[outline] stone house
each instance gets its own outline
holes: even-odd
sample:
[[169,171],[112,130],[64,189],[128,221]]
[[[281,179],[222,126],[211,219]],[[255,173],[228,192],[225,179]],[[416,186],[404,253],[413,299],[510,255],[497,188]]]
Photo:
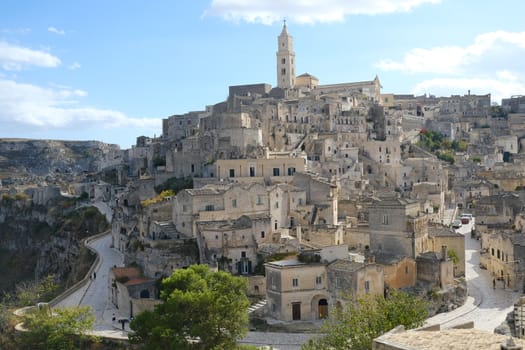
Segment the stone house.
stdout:
[[235,219],[243,215],[260,214],[269,214],[269,204],[268,193],[264,185],[254,183],[249,185],[235,184],[212,184],[196,189],[188,189],[180,191],[175,197],[173,203],[173,221],[178,231],[195,238],[197,232],[196,225],[199,221],[208,221]]
[[256,181],[267,178],[274,182],[292,182],[293,176],[296,172],[304,172],[306,163],[304,158],[297,157],[275,157],[273,158],[247,159],[221,159],[216,161],[215,166],[215,174],[217,174],[217,178],[226,180],[243,182]]
[[447,251],[447,247],[443,245],[441,253],[429,251],[418,255],[416,259],[417,269],[417,280],[419,281],[428,283],[432,288],[442,289],[448,286],[452,286],[454,283],[454,273],[453,262],[448,258]]
[[418,201],[398,197],[391,195],[376,200],[368,207],[370,236],[370,249],[375,253],[384,252],[388,252],[395,255],[407,256],[413,258],[422,253],[428,250],[428,215],[422,212]]
[[519,151],[518,141],[518,137],[514,135],[508,135],[504,136],[499,136],[495,141],[495,145],[501,148],[504,153],[515,154],[517,154]]
[[379,295],[383,295],[385,286],[384,281],[383,266],[372,261],[363,263],[349,260],[350,259],[337,259],[327,266],[328,283],[329,283],[328,289],[332,297],[332,301],[331,305],[343,304],[348,296],[351,300],[355,300],[360,296],[366,294]]
[[386,253],[381,253],[373,256],[375,262],[383,267],[384,281],[385,288],[391,288],[395,289],[412,287],[416,284],[417,270],[416,262],[414,259],[404,256],[397,256]]
[[508,335],[499,334],[482,330],[473,329],[473,322],[468,324],[459,325],[453,328],[441,329],[439,325],[410,330],[405,330],[403,326],[399,326],[373,340],[372,350],[414,350],[418,349],[433,350],[451,349],[474,350],[522,350],[525,343],[522,339],[513,338]]
[[493,230],[485,232],[481,235],[481,243],[480,262],[491,274],[495,278],[503,282],[507,288],[518,290],[525,290],[525,236],[521,233],[498,230]]
[[338,200],[339,186],[313,174],[307,173],[297,173],[294,177],[293,185],[306,191],[306,203],[314,206],[311,215],[312,217],[310,221],[312,224],[335,225],[338,223]]
[[268,307],[268,316],[283,321],[310,321],[327,318],[330,307],[345,302],[348,297],[356,298],[366,293],[382,295],[384,290],[383,273],[382,267],[376,264],[368,264],[350,261],[346,245],[327,247],[307,253],[300,254],[296,259],[276,261],[265,264]]
[[144,311],[148,310],[152,311],[155,305],[159,303],[158,296],[158,291],[156,285],[156,280],[144,277],[138,268],[132,267],[115,267],[110,269],[108,277],[111,288],[111,302],[124,314],[129,314],[130,318]]
[[435,226],[430,226],[428,230],[429,238],[429,250],[435,252],[440,252],[443,246],[447,246],[447,254],[457,257],[458,261],[454,265],[454,277],[465,276],[465,236],[446,227],[437,225]]
[[421,183],[428,183],[435,184],[440,190],[444,192],[448,190],[448,171],[445,169],[440,161],[434,157],[426,157],[423,156],[419,157],[412,157],[403,159],[399,168],[399,172],[396,177],[397,181],[396,185],[405,191],[412,191],[415,185]]
[[292,260],[284,260],[267,263],[265,264],[268,307],[268,316],[283,321],[315,320],[328,317],[328,307],[330,298],[327,289],[327,277],[326,264],[321,262],[315,263],[307,263],[294,259]]
[[483,197],[487,197],[492,195],[494,190],[493,185],[484,180],[466,180],[464,181],[456,181],[453,186],[452,191],[454,195],[454,200],[456,204],[459,208],[468,208],[473,205],[471,204]]
[[201,250],[201,263],[207,263],[212,266],[216,266],[222,270],[228,271],[233,274],[243,275],[252,274],[257,264],[257,253],[258,243],[270,241],[271,237],[270,234],[271,230],[270,217],[265,214],[254,214],[250,216],[245,215],[235,220],[227,221],[229,220],[207,222],[203,221],[197,223],[197,228],[198,232],[197,236]]
[[501,192],[503,193],[495,194],[490,196],[480,197],[475,201],[473,210],[476,215],[476,222],[481,224],[498,225],[505,225],[510,228],[514,222],[516,216],[520,213],[524,203],[523,194],[520,192]]

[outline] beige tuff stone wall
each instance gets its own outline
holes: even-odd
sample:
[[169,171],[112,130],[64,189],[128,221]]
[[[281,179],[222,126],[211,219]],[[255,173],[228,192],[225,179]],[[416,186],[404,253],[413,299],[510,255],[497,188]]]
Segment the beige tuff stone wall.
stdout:
[[273,159],[225,159],[217,160],[215,165],[217,177],[221,179],[251,177],[282,177],[291,176],[296,172],[303,172],[305,168],[305,160],[301,158],[277,158]]
[[405,257],[400,261],[394,264],[390,265],[383,265],[384,277],[384,283],[390,287],[396,289],[410,287],[414,286],[416,282],[417,273],[417,269],[415,260]]
[[435,252],[441,252],[442,246],[447,246],[447,251],[452,251],[456,254],[460,261],[455,265],[454,270],[454,276],[465,276],[465,236],[457,234],[459,235],[441,236],[429,236],[430,243],[431,245],[430,249]]

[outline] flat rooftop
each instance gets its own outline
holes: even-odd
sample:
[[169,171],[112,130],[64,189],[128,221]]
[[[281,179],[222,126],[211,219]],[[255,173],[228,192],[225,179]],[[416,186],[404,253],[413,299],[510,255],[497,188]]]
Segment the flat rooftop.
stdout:
[[[425,350],[501,350],[500,345],[505,344],[509,336],[497,334],[475,329],[446,329],[437,331],[420,331],[412,330],[396,333],[388,333],[380,338],[380,342],[384,344],[387,343],[396,346],[396,349]],[[513,338],[516,345],[525,346],[525,341],[517,338]]]

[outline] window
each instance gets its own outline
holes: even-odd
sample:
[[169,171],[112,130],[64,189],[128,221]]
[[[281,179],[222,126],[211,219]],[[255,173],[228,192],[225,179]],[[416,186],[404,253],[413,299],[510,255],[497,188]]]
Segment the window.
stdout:
[[389,219],[388,215],[383,215],[382,222],[384,225],[388,225],[389,221]]
[[187,206],[185,205],[182,206],[182,211],[185,212],[187,211]]
[[232,202],[232,208],[237,208],[237,201],[236,199],[232,199],[231,204]]
[[257,203],[255,204],[260,205],[264,204],[262,202],[262,197],[261,195],[257,195]]
[[255,175],[255,168],[254,166],[250,166],[249,171],[249,175],[250,177],[254,177]]
[[261,238],[265,238],[265,231],[261,231]]
[[283,58],[281,60],[282,64],[285,64],[286,60],[287,59]]
[[206,205],[205,207],[205,211],[214,211],[214,205]]
[[280,169],[278,168],[273,168],[273,176],[280,176]]
[[368,293],[370,292],[370,283],[369,281],[365,281],[365,292]]
[[235,170],[233,169],[229,169],[229,177],[235,177]]
[[195,171],[195,167],[194,164],[191,164],[191,172],[193,173]]
[[294,175],[294,174],[296,171],[295,167],[289,167],[288,170],[288,176],[290,176]]
[[241,258],[246,258],[246,253],[247,252],[243,251],[241,253]]
[[335,280],[335,288],[340,289],[342,288],[342,285],[340,277],[336,277]]
[[287,69],[283,68],[281,70],[281,75],[286,75],[286,70]]
[[302,205],[303,203],[303,202],[302,198],[298,198],[298,205]]
[[275,202],[275,208],[278,209],[279,207],[279,202]]
[[318,286],[322,285],[322,276],[317,276],[316,279],[316,285]]
[[292,286],[294,287],[298,287],[299,284],[298,279],[299,278],[293,278],[292,281]]
[[492,248],[491,251],[491,255],[494,256],[494,248]]
[[405,266],[405,274],[408,274],[409,272],[409,267],[407,266]]

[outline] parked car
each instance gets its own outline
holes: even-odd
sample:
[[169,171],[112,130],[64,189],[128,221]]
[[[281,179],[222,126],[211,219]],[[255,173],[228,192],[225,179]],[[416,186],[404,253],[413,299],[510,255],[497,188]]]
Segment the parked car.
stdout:
[[472,214],[468,213],[462,213],[460,217],[461,223],[465,225],[465,224],[469,224],[472,219]]
[[452,228],[457,229],[459,229],[462,225],[462,221],[458,219],[457,219],[455,220],[454,220],[452,224]]

